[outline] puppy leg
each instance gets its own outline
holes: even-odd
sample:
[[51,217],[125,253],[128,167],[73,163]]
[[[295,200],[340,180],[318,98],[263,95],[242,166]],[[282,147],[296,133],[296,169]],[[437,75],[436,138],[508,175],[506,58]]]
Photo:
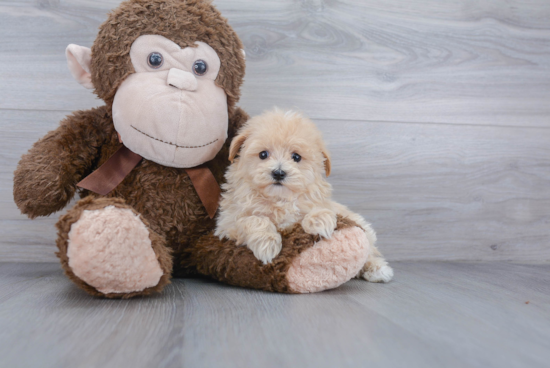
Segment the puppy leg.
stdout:
[[265,264],[271,262],[273,258],[277,256],[280,252],[282,247],[282,240],[281,236],[277,231],[276,227],[269,218],[257,216],[249,216],[238,219],[236,223],[238,232],[237,237],[237,244],[246,244],[249,249],[253,252],[254,256]]
[[374,231],[369,223],[360,215],[351,211],[345,206],[339,203],[333,202],[334,207],[338,214],[348,218],[356,223],[364,230],[371,245],[372,251],[367,259],[367,261],[362,269],[356,277],[358,278],[362,278],[370,282],[389,282],[393,277],[393,270],[385,260],[380,252],[375,245],[377,239]]
[[327,239],[331,237],[336,227],[336,213],[332,210],[321,208],[323,209],[315,209],[308,213],[304,218],[302,222],[302,227],[306,233],[314,235],[319,235]]

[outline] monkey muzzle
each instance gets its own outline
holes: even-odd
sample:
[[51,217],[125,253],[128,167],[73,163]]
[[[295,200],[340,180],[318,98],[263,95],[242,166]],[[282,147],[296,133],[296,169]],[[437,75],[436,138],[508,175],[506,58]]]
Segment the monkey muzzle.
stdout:
[[193,46],[183,48],[165,37],[158,35],[142,35],[135,40],[131,47],[130,56],[135,73],[128,76],[118,88],[114,98],[112,109],[115,128],[124,144],[131,151],[147,159],[166,166],[181,168],[192,168],[213,159],[219,151],[227,138],[228,118],[227,96],[224,90],[215,83],[221,64],[218,54],[208,44],[197,41]]
[[227,97],[223,89],[215,85],[214,80],[200,80],[190,72],[175,68],[153,73],[136,73],[129,76],[118,89],[113,104],[113,119],[115,127],[125,145],[132,151],[147,159],[166,166],[182,168],[194,167],[214,158],[223,145],[227,137],[228,118],[227,107]]

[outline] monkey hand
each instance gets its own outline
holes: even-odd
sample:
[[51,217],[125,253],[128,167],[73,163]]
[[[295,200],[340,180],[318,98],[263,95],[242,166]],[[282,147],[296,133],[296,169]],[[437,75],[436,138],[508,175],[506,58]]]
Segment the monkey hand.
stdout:
[[48,215],[62,209],[74,196],[76,189],[76,183],[89,173],[98,155],[98,148],[101,144],[102,127],[93,127],[93,117],[106,108],[105,107],[86,111],[77,112],[73,115],[66,118],[56,130],[50,132],[44,137],[34,144],[27,154],[23,155],[14,174],[14,184],[13,193],[16,204],[20,210],[31,218]]

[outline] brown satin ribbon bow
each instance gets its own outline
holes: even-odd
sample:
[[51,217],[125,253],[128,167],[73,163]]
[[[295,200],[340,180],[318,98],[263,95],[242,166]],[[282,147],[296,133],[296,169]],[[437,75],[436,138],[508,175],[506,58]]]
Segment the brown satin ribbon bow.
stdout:
[[[122,145],[106,162],[93,172],[78,183],[77,186],[102,195],[106,195],[119,185],[124,179],[137,165],[142,160],[141,156],[129,150],[126,146]],[[221,190],[215,178],[209,168],[205,164],[192,168],[185,169],[198,195],[210,218],[214,217],[218,207]]]

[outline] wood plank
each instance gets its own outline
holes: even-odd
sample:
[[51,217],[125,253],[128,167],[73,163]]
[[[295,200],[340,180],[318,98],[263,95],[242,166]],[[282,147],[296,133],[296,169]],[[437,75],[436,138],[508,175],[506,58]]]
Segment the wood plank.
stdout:
[[[418,0],[408,6],[397,0],[342,1],[334,2],[315,0],[297,2],[290,0],[268,0],[262,1],[237,0],[215,2],[243,40],[247,54],[247,73],[241,105],[253,115],[271,106],[297,107],[316,118],[490,125],[549,126],[550,68],[550,8],[546,0],[518,1]],[[83,1],[69,2],[44,0],[37,3],[29,1],[7,1],[0,4],[0,34],[11,36],[1,38],[0,61],[0,78],[4,87],[0,91],[0,108],[59,110],[71,111],[102,104],[70,78],[64,57],[66,44],[75,43],[90,46],[107,11],[117,5],[117,1]]]
[[[183,312],[182,283],[176,283],[161,296],[131,300],[104,300],[91,297],[75,287],[62,273],[58,265],[45,264],[1,264],[0,303],[0,350],[2,354],[0,365],[7,367],[52,367],[69,366],[108,367],[177,367],[181,357],[177,350],[172,348],[175,341],[181,342],[179,335],[183,327]],[[11,284],[4,281],[11,280]]]
[[73,1],[75,2],[41,0],[37,1],[23,0],[25,1],[3,1],[0,5],[0,39],[1,45],[0,78],[3,87],[0,93],[0,108],[21,109],[62,110],[70,111],[103,105],[89,90],[85,89],[72,79],[65,60],[65,49],[70,42],[90,47],[95,38],[100,24],[104,21],[109,10],[117,6],[121,1]]
[[[419,338],[428,342],[433,349],[449,349],[460,357],[464,366],[509,367],[543,366],[547,364],[547,355],[550,350],[550,343],[548,338],[550,318],[550,287],[547,281],[549,266],[528,266],[493,263],[489,264],[441,263],[418,262],[414,263],[396,263],[397,274],[394,282],[377,289],[377,295],[360,291],[364,286],[355,282],[344,285],[357,292],[340,291],[365,307],[374,310]],[[421,309],[422,317],[418,316]],[[521,348],[517,345],[520,340]]]
[[331,121],[317,121],[328,140],[333,158],[333,172],[330,179],[334,186],[334,197],[371,221],[378,234],[380,248],[390,260],[496,260],[549,262],[550,256],[549,242],[550,200],[550,129],[538,129],[445,125]]
[[201,279],[177,279],[159,296],[126,300],[107,300],[90,297],[67,280],[58,265],[0,263],[0,364],[7,367],[20,366],[57,367],[61,366],[154,367],[186,366],[195,367],[352,367],[365,366],[388,367],[504,367],[546,367],[550,354],[550,265],[478,264],[439,262],[399,262],[394,264],[397,276],[390,284],[374,284],[356,279],[334,290],[310,295],[284,295],[237,288]]
[[[387,367],[463,367],[465,362],[457,355],[450,353],[450,349],[434,350],[421,339],[348,297],[346,291],[335,290],[324,293],[294,297],[261,293],[195,280],[185,280],[186,290],[186,327],[182,346],[184,367],[214,367],[223,362],[224,366],[233,367],[348,367],[366,366]],[[358,281],[361,293],[366,292],[366,282]],[[208,346],[217,346],[213,350]]]
[[546,0],[518,1],[419,0],[406,4],[398,0],[341,1],[335,2],[316,0],[298,2],[292,1],[250,2],[244,0],[219,4],[243,40],[247,54],[247,74],[242,103],[253,115],[273,105],[284,107],[296,106],[316,118],[464,124],[539,126],[549,126],[550,98],[548,67],[550,63],[550,7]]
[[[550,129],[505,127],[463,126],[436,124],[404,124],[398,123],[316,120],[326,137],[333,160],[333,172],[329,180],[334,185],[334,197],[371,221],[379,236],[379,246],[389,260],[489,260],[535,262],[550,262],[548,225],[550,220]],[[12,261],[54,261],[55,222],[58,215],[32,221],[19,214],[12,197],[12,174],[20,157],[36,139],[55,127],[64,116],[64,112],[0,111],[0,121],[5,122],[0,131],[5,142],[0,149],[0,204],[0,258]]]

